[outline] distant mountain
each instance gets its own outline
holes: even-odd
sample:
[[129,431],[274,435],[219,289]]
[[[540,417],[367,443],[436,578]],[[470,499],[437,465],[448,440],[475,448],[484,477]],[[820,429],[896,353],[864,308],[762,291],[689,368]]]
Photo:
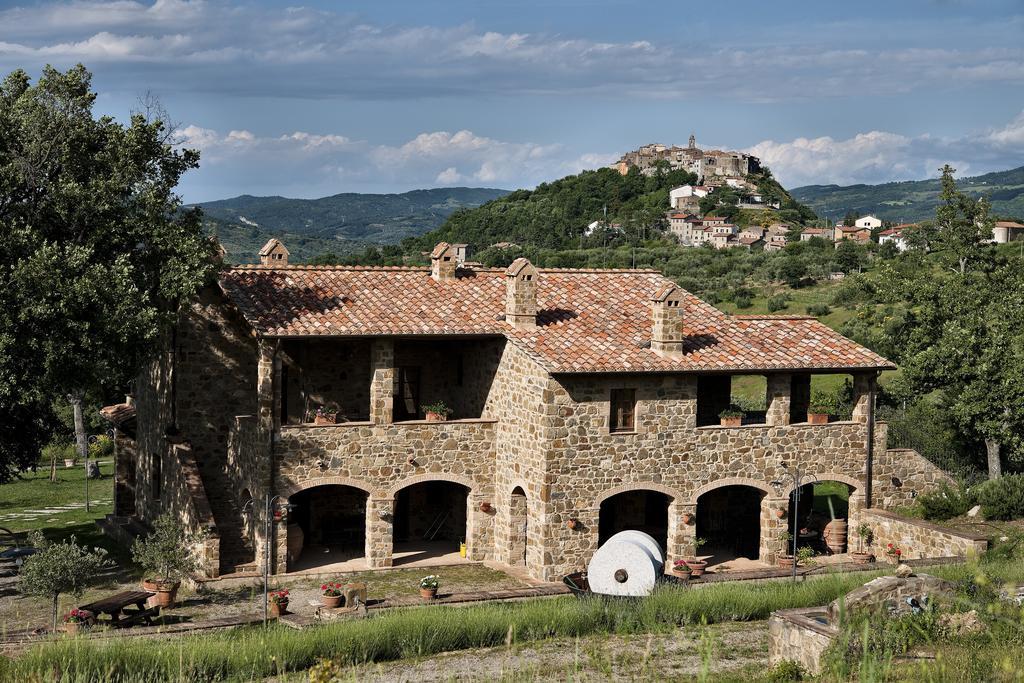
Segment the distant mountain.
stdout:
[[197,204],[203,211],[208,232],[217,236],[228,252],[229,261],[253,261],[258,250],[269,237],[278,237],[287,245],[293,260],[301,261],[326,252],[343,254],[362,249],[368,245],[394,244],[409,236],[418,236],[437,228],[453,213],[459,209],[476,207],[510,193],[500,189],[456,187],[418,190],[397,194],[372,194],[346,193],[318,199],[293,199],[282,197],[256,197],[248,195]]
[[[938,178],[929,180],[897,182],[874,185],[812,185],[792,189],[791,194],[796,200],[811,207],[817,213],[831,218],[840,217],[849,211],[859,211],[862,215],[871,214],[883,219],[898,222],[910,222],[933,218],[939,201],[940,184]],[[958,179],[958,187],[964,192],[977,197],[985,196],[992,202],[992,213],[998,216],[1024,217],[1024,166],[1011,170]]]

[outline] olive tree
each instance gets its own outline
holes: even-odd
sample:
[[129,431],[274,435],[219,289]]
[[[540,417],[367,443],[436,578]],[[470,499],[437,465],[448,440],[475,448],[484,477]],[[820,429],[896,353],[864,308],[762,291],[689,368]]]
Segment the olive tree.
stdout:
[[100,548],[91,549],[77,544],[75,536],[58,543],[48,541],[38,530],[29,536],[30,544],[39,551],[27,557],[20,572],[19,587],[23,593],[52,599],[52,621],[53,631],[57,629],[59,596],[66,593],[76,597],[81,595],[86,587],[108,563],[106,551]]

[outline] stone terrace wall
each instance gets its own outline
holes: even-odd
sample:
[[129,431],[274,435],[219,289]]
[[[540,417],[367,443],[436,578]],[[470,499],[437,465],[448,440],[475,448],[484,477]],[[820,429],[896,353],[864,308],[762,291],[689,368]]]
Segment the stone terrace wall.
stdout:
[[891,509],[913,505],[915,494],[934,489],[944,482],[955,486],[954,479],[913,449],[886,449],[887,424],[879,421],[876,425],[876,435],[873,475],[873,505],[878,508]]
[[869,509],[864,512],[864,521],[871,525],[873,534],[872,552],[880,559],[884,558],[887,545],[891,543],[901,548],[903,559],[974,556],[986,551],[988,543],[985,537],[970,533],[954,531],[926,521],[903,517],[888,511],[876,509]]
[[166,505],[166,511],[180,520],[189,529],[206,535],[194,550],[202,564],[204,574],[209,577],[215,577],[219,575],[220,538],[200,471],[192,451],[187,445],[175,444],[169,448],[169,455],[165,460],[166,466],[163,475],[164,486],[163,499]]

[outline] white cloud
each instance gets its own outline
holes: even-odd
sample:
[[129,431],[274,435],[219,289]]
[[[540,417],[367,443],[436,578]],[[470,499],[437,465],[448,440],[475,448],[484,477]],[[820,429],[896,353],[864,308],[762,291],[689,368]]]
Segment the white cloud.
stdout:
[[147,86],[159,90],[181,89],[260,95],[270,92],[300,94],[307,97],[408,98],[466,94],[599,93],[636,98],[724,97],[759,102],[792,98],[845,97],[854,92],[869,92],[874,96],[986,81],[1018,86],[1024,82],[1024,47],[1015,41],[1003,48],[994,43],[937,48],[909,45],[894,47],[851,30],[844,35],[826,35],[816,42],[813,30],[788,45],[745,40],[717,32],[709,47],[699,38],[680,41],[601,41],[555,34],[483,30],[469,23],[451,26],[373,25],[339,12],[298,7],[278,8],[223,2],[160,0],[152,4],[126,1],[64,0],[0,11],[4,40],[0,45],[0,67],[36,67],[50,61],[64,65],[83,60],[111,75],[138,74],[142,66],[160,65],[160,70],[146,69]]
[[442,185],[452,185],[457,184],[462,181],[462,177],[455,167],[448,167],[437,175],[435,179],[435,182]]
[[977,133],[958,138],[943,138],[929,135],[909,136],[880,131],[871,131],[838,140],[828,136],[810,139],[798,138],[788,142],[763,141],[746,150],[760,158],[786,187],[794,187],[809,184],[856,184],[918,179],[937,176],[939,168],[946,163],[953,165],[961,175],[987,172],[1019,166],[1024,158],[1024,111],[1012,121],[998,130]]

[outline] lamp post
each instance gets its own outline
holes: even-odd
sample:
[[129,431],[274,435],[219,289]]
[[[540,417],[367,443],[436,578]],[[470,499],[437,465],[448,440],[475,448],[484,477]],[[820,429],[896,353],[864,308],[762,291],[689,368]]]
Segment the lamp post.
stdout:
[[783,460],[779,466],[785,473],[784,477],[770,482],[777,494],[781,496],[782,488],[786,480],[793,483],[793,518],[792,541],[792,555],[793,559],[792,572],[792,580],[796,582],[797,570],[797,544],[799,536],[799,507],[802,485],[817,483],[816,478],[806,482],[804,480],[806,473],[799,465],[790,466]]
[[[288,503],[279,503],[284,498],[279,495],[272,496],[268,493],[265,503],[265,530],[263,580],[263,623],[265,627],[268,622],[268,604],[271,549],[273,543],[274,517],[276,512],[280,510],[286,513],[294,509],[295,505]],[[250,499],[243,507],[242,511],[254,512],[254,499]]]

